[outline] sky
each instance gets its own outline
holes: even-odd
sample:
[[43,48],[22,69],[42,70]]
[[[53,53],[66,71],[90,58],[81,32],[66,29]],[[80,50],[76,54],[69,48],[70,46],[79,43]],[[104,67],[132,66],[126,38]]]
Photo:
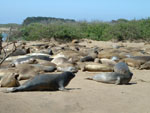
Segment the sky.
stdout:
[[30,17],[36,17],[40,16],[45,17],[52,17],[70,19],[74,19],[78,21],[85,21],[83,20],[90,21],[98,20],[101,21],[107,21],[116,20],[120,18],[128,19],[129,20],[136,19],[140,19],[150,17],[150,0],[0,0],[0,24],[15,23],[21,24],[25,18]]

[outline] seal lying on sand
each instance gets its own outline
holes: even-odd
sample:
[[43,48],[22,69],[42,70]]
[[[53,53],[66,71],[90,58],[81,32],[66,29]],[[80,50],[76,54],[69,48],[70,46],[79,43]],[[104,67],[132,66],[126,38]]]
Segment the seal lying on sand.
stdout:
[[51,91],[49,90],[53,91],[58,90],[63,90],[65,89],[65,85],[66,87],[72,78],[73,79],[75,76],[76,75],[71,72],[63,72],[65,73],[57,74],[45,74],[36,76],[32,79],[31,79],[24,84],[18,87],[12,88],[8,88],[6,92],[13,92],[28,91],[44,91],[42,90],[49,91],[47,90]]
[[86,64],[83,69],[83,71],[87,71],[96,72],[112,72],[113,71],[113,67],[108,65],[95,63],[89,63],[91,64]]
[[125,61],[129,66],[134,67],[138,69],[140,69],[140,66],[144,64],[149,61],[150,61],[150,56],[136,56],[132,57],[123,59],[124,63]]
[[36,59],[29,56],[30,57],[15,59],[17,60],[12,61],[11,66],[14,67],[20,64],[32,64],[37,63]]
[[90,78],[86,78],[90,80],[96,80],[94,81],[100,82],[114,84],[118,85],[121,84],[128,84],[131,79],[133,74],[131,74],[133,73],[129,74],[124,75],[126,74],[122,74],[114,72],[106,72],[108,73],[104,73],[98,74]]
[[16,73],[13,73],[8,75],[3,76],[0,84],[1,87],[18,87],[20,84],[18,80],[17,81],[17,77],[20,75]]

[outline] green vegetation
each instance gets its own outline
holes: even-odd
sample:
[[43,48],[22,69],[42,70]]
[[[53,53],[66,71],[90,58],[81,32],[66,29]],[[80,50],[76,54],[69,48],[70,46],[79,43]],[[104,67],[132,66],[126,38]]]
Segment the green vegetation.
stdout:
[[60,21],[61,19],[52,18],[45,18],[37,17],[37,19],[36,21],[36,17],[28,18],[24,21],[23,25],[15,35],[13,35],[13,39],[15,38],[19,39],[30,40],[39,40],[44,38],[47,39],[53,38],[65,40],[79,39],[84,38],[96,40],[105,40],[103,41],[111,40],[115,40],[120,41],[129,40],[133,41],[134,40],[144,40],[149,41],[150,39],[150,18],[138,20],[131,20],[131,21],[123,19],[114,20],[110,22],[102,22],[98,21],[88,22],[82,21],[84,22],[77,22],[73,20],[68,20],[62,19],[63,20],[64,21]]

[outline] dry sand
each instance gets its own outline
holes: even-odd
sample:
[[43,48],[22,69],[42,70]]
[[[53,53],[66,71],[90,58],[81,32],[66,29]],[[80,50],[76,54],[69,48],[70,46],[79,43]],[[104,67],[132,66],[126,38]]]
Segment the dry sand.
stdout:
[[[138,70],[131,68],[130,68],[134,75],[130,83],[132,84],[128,85],[122,85],[106,84],[89,80],[84,79],[98,73],[92,72],[83,72],[79,71],[76,75],[76,76],[70,83],[70,84],[66,87],[71,89],[67,91],[62,91],[50,92],[46,91],[42,92],[26,92],[10,93],[6,93],[0,92],[0,113],[55,113],[150,113],[150,70]],[[94,42],[91,44],[94,44],[100,46],[104,45],[102,46],[112,45],[112,43],[106,42]],[[128,44],[132,46],[135,45],[135,47],[142,47],[144,43],[140,43],[138,44]],[[0,90],[2,89],[1,87]]]

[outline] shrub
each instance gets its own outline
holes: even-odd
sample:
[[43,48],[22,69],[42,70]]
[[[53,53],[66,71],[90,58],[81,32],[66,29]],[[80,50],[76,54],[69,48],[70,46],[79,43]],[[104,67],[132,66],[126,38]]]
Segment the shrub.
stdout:
[[68,40],[86,38],[96,40],[103,40],[105,41],[114,39],[115,40],[121,41],[124,40],[140,40],[138,39],[149,40],[150,38],[150,18],[146,18],[148,19],[134,20],[129,21],[124,19],[119,19],[115,21],[114,20],[111,22],[103,22],[97,21],[89,22],[83,21],[85,22],[69,22],[55,21],[47,24],[39,23],[34,23],[27,25],[22,26],[19,30],[18,33],[16,33],[14,37],[17,38],[28,40],[39,40],[43,38],[44,38],[48,39],[52,37],[63,40]]

